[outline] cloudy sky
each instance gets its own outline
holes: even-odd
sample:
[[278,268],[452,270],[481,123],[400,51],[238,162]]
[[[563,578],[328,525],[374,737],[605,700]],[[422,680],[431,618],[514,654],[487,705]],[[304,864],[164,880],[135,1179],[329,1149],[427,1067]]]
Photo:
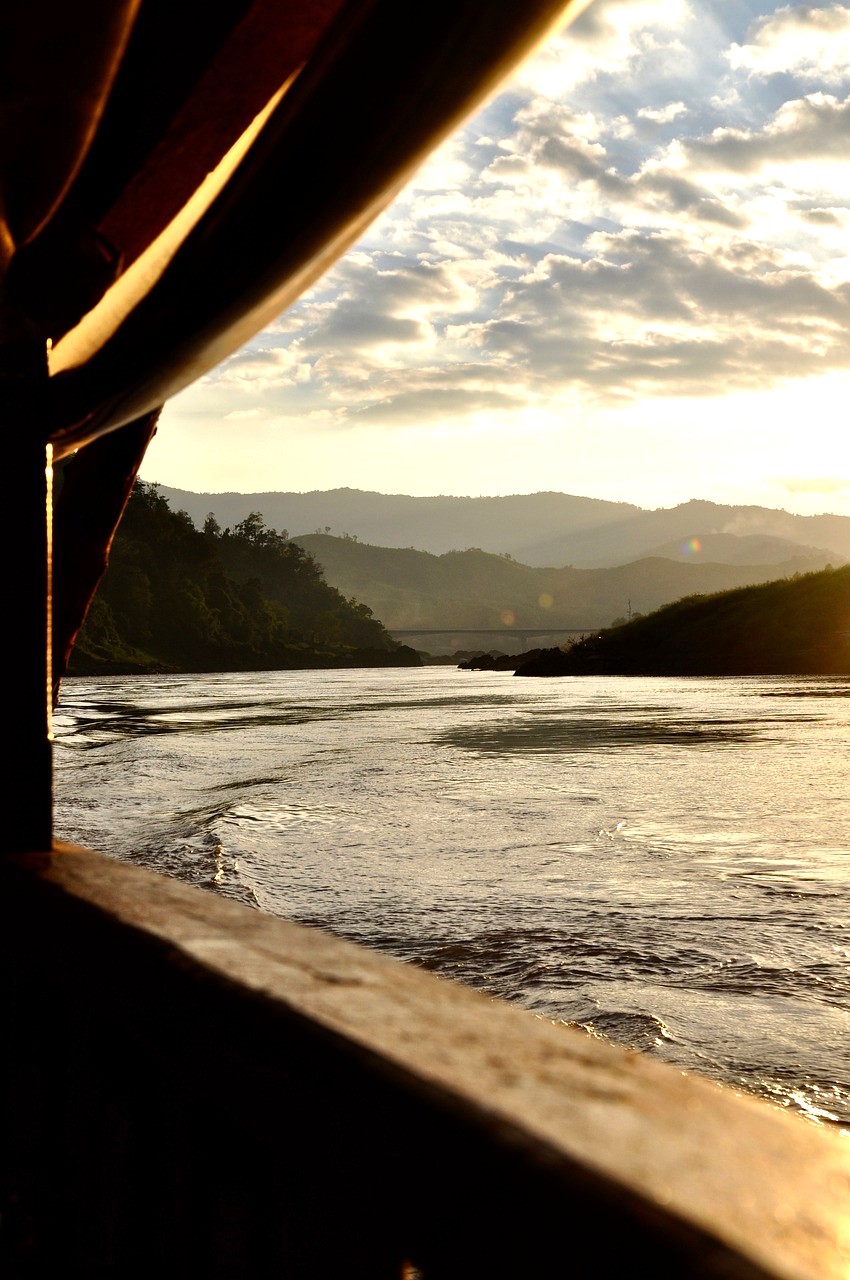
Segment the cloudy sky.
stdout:
[[388,493],[480,495],[554,490],[660,507],[695,497],[812,512],[850,510],[850,3],[766,5],[755,0],[598,0],[544,48],[422,168],[403,194],[324,280],[246,348],[167,405],[142,478],[195,491],[315,490],[346,486]]

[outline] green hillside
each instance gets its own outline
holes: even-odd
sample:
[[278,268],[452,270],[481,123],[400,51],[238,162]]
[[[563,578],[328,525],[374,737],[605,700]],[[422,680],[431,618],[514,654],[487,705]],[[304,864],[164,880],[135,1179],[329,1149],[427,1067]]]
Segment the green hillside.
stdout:
[[518,675],[579,675],[583,674],[690,675],[850,674],[850,566],[739,590],[683,599],[647,616],[578,642],[567,651],[552,650],[516,667]]
[[327,580],[345,596],[364,601],[389,630],[444,627],[458,630],[507,626],[567,628],[601,628],[630,613],[646,613],[688,594],[714,592],[767,581],[813,567],[809,561],[753,565],[679,562],[656,556],[605,569],[537,568],[475,548],[435,555],[425,551],[374,546],[355,539],[318,533],[295,538],[321,565]]
[[136,483],[111,549],[109,564],[71,654],[68,675],[81,675],[159,671],[210,671],[349,666],[422,665],[416,652],[394,641],[366,606],[342,595],[326,582],[318,565],[304,549],[268,527],[255,512],[232,529],[221,529],[212,518],[200,532],[185,512],[173,512],[155,485]]

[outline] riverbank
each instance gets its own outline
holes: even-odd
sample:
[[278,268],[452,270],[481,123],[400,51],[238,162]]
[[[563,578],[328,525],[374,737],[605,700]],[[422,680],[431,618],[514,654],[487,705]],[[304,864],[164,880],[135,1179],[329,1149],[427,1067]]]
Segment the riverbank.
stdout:
[[74,650],[65,679],[100,676],[166,675],[255,672],[269,671],[330,670],[419,667],[424,665],[422,656],[407,646],[400,646],[395,650],[323,650],[306,646],[302,649],[296,647],[273,665],[261,656],[234,662],[230,665],[213,664],[208,666],[178,666],[141,654],[123,656],[111,654],[101,656],[88,650]]

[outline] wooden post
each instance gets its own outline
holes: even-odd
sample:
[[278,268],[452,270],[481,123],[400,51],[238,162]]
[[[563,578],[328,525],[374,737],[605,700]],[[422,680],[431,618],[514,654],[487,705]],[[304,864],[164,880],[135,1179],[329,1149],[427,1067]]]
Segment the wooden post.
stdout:
[[5,679],[5,724],[4,801],[0,832],[0,852],[30,851],[52,847],[52,764],[49,697],[50,689],[50,478],[47,462],[47,345],[26,320],[7,311],[0,315],[0,448],[2,452],[3,523],[6,551],[3,560],[2,666]]

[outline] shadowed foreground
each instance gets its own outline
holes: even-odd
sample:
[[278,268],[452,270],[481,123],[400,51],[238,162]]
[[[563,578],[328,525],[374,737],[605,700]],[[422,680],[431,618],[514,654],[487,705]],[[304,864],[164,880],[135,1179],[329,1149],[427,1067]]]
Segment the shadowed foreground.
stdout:
[[701,1277],[839,1280],[850,1262],[850,1146],[774,1108],[593,1039],[322,933],[282,922],[150,873],[68,846],[15,860],[2,874],[15,905],[2,924],[10,973],[3,1022],[15,1027],[19,1052],[5,1064],[3,1135],[12,1174],[3,1189],[3,1264],[9,1280],[58,1275],[149,1275],[364,1277],[457,1277],[513,1280],[520,1275]]

